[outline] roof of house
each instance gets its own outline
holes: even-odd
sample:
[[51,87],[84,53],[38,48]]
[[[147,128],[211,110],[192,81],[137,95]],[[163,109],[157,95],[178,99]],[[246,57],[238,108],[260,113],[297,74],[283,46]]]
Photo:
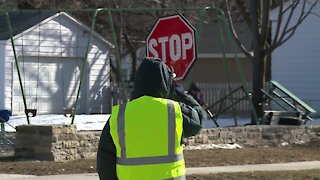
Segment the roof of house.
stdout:
[[[75,19],[68,14],[63,12],[55,11],[24,11],[20,10],[22,11],[16,11],[8,12],[9,17],[12,31],[12,35],[13,37],[29,29],[47,19],[56,17],[62,15],[63,15],[70,19],[79,25],[80,27],[89,32],[90,28]],[[6,21],[6,15],[7,14],[3,13],[0,16],[0,40],[6,40],[10,39],[10,33],[9,28]],[[94,36],[106,43],[109,47],[114,48],[114,45],[108,41],[103,38],[102,36],[95,32],[93,32],[93,36]]]
[[[238,45],[235,41],[235,40],[231,33],[231,31],[229,35],[224,29],[222,24],[221,28],[218,22],[214,23],[204,24],[199,28],[198,26],[197,30],[199,34],[198,37],[198,53],[201,54],[221,54],[221,56],[224,50],[226,54],[237,53],[242,53],[242,51]],[[251,35],[250,29],[248,27],[245,23],[235,23],[234,25],[237,32],[238,37],[240,40],[245,46],[246,47],[250,47],[251,41],[252,40]],[[225,29],[226,28],[229,28],[227,24],[225,24]],[[223,36],[220,35],[222,34]]]
[[[11,12],[8,12],[8,14],[11,26],[12,31],[12,35],[14,36],[28,29],[53,15],[57,13],[58,12],[48,11],[44,12],[38,11],[39,12],[33,11],[15,11]],[[6,21],[6,15],[4,12],[0,17],[0,40],[6,40],[10,38],[9,28]]]

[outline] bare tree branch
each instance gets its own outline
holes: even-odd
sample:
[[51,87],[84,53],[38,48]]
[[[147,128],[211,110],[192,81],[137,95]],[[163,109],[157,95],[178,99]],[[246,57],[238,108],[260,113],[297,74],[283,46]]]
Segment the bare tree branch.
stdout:
[[[282,22],[282,18],[283,17],[282,15],[284,14],[282,14],[284,2],[285,1],[281,0],[281,2],[279,6],[278,16],[276,28],[275,35],[274,39],[271,46],[274,46],[276,43],[278,39],[279,34]],[[286,8],[285,12],[288,9],[290,8]]]
[[[287,11],[291,9],[291,6],[290,5],[286,7],[285,8],[282,12],[281,10],[281,15],[284,15]],[[287,1],[282,1],[282,5],[283,4],[288,1],[286,0]],[[300,1],[301,0],[299,0],[299,1]]]
[[[306,7],[305,8],[306,2],[305,0],[302,6],[301,12],[297,21],[293,26],[288,29],[288,26],[286,26],[284,30],[283,30],[280,38],[275,42],[274,41],[271,47],[271,51],[272,51],[283,44],[284,43],[292,37],[298,27],[305,19],[311,12],[313,8],[314,8],[318,1],[319,0],[315,0],[310,7],[307,12],[304,11]],[[287,25],[291,19],[291,17],[287,19],[286,25]],[[291,12],[290,15],[292,16]]]
[[236,3],[241,13],[241,14],[248,25],[250,29],[251,27],[251,21],[250,16],[246,9],[244,0],[236,0]]
[[262,17],[261,26],[261,39],[262,45],[265,45],[268,37],[269,36],[270,26],[270,2],[269,0],[265,1],[267,0],[263,1]]
[[[280,43],[283,38],[284,38],[286,29],[287,29],[293,15],[293,13],[300,2],[300,0],[296,0],[298,1],[293,1],[289,6],[291,7],[290,10],[288,17],[285,23],[285,25],[281,33],[280,32],[280,36],[277,42],[275,42],[276,44]],[[306,0],[304,0],[305,3]],[[303,12],[303,9],[302,10]]]
[[225,2],[227,10],[227,17],[229,22],[228,24],[232,34],[236,42],[246,56],[251,59],[253,58],[253,54],[251,53],[250,52],[241,42],[237,35],[237,34],[233,25],[233,21],[232,20],[230,8],[228,4],[229,4],[229,1],[227,0],[225,0]]

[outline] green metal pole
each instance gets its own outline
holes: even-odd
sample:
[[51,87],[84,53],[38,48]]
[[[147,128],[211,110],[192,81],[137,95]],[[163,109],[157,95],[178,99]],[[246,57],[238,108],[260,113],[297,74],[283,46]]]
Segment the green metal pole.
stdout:
[[[241,81],[244,86],[244,88],[245,94],[249,96],[248,86],[246,82],[245,77],[243,72],[242,67],[239,61],[239,59],[237,54],[238,53],[234,53],[234,55],[238,71],[239,71]],[[225,26],[229,23],[226,19],[222,10],[219,11],[221,11],[220,15],[221,14],[220,18],[222,19],[224,23],[222,24],[224,25],[223,28],[227,35],[229,42],[231,42],[231,47],[234,51],[235,52],[236,48],[229,28]],[[257,112],[256,112],[251,98],[248,98],[250,107],[253,114],[253,116],[258,126],[260,124],[260,120],[258,119]]]
[[[170,11],[174,13],[177,13],[182,10],[193,11],[198,11],[204,9],[203,7],[188,7],[178,8],[172,7],[174,8],[100,8],[98,9],[103,11],[118,12],[124,11],[131,12],[139,12],[143,11],[147,12],[164,11]],[[41,9],[40,11],[43,12],[54,12],[52,11],[59,12],[95,12],[97,9],[90,8],[86,9],[72,9],[61,8],[57,9]],[[39,12],[39,10],[40,9],[25,9],[22,11],[27,12]],[[20,12],[21,10],[22,9],[17,9],[9,10],[9,9],[5,11],[12,12]],[[205,9],[215,10],[219,10],[218,8],[214,7],[206,7]]]
[[[5,12],[6,18],[6,23],[8,27],[9,31],[10,38],[11,42],[14,55],[14,58],[17,71],[19,80],[20,87],[23,99],[24,106],[25,110],[27,109],[26,98],[25,100],[25,95],[22,83],[21,75],[20,73],[19,66],[17,58],[17,56],[14,43],[12,30],[11,23],[9,17],[8,12]],[[27,113],[25,113],[26,115],[27,121],[29,125],[30,123],[29,117]]]
[[1,139],[4,138],[5,134],[5,127],[4,123],[0,123],[1,125]]
[[[196,25],[195,38],[196,44],[195,48],[196,46],[196,55],[197,55],[199,51],[197,50],[199,49],[197,45],[199,41],[200,37],[200,35],[202,31],[203,18],[206,10],[206,8],[201,8],[203,9],[200,9],[198,13],[200,18],[199,19]],[[189,87],[190,85],[193,80],[193,75],[192,77],[193,72],[193,68],[192,68],[188,71],[190,71],[187,75],[187,77],[185,79],[185,84],[188,84]],[[197,61],[198,58],[196,57],[195,61]]]
[[122,95],[124,102],[127,102],[128,100],[127,92],[126,91],[124,82],[122,72],[120,58],[120,54],[118,45],[117,41],[116,36],[114,25],[112,15],[110,10],[108,10],[109,20],[110,26],[111,28],[114,41],[116,53],[116,61],[119,75],[118,73],[118,75],[120,79],[120,81],[122,88]]
[[[232,88],[230,83],[231,81],[229,68],[228,63],[226,57],[225,47],[225,43],[223,35],[224,35],[223,33],[222,24],[221,26],[221,21],[219,21],[219,29],[221,38],[220,39],[222,50],[224,66],[228,82],[228,90],[231,97],[231,104],[234,104],[234,101],[232,93]],[[232,113],[234,117],[234,120],[235,126],[238,126],[237,118],[235,114],[235,109],[233,105],[232,106]]]
[[97,15],[100,10],[101,12],[101,9],[96,9],[92,17],[92,21],[90,30],[90,34],[88,39],[86,51],[85,56],[83,59],[83,65],[81,71],[80,80],[77,92],[76,101],[74,107],[74,115],[73,113],[71,124],[74,124],[74,120],[76,112],[77,105],[78,103],[81,90],[82,83],[84,78],[84,71],[86,70],[87,64],[88,55],[90,50],[90,47],[92,36],[94,29],[96,18]]

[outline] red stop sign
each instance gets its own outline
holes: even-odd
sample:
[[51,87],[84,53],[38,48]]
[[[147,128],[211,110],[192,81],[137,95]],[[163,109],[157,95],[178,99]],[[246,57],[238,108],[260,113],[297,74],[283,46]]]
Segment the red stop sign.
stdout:
[[170,67],[174,69],[176,75],[176,80],[184,79],[188,71],[196,58],[195,34],[195,30],[192,26],[181,14],[175,15],[158,19],[158,20],[147,39],[147,56],[150,57],[160,58],[163,61]]

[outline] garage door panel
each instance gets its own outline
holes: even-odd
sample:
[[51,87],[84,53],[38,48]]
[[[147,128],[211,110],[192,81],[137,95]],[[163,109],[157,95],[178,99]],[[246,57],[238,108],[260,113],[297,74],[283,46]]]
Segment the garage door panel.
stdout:
[[18,111],[19,109],[19,111],[22,110],[23,110],[23,106],[22,105],[20,110],[20,104],[19,102],[16,102],[12,104],[12,108]]
[[[20,63],[20,69],[24,67],[22,75],[22,82],[25,92],[26,99],[28,108],[34,108],[38,109],[38,112],[44,114],[56,113],[61,114],[64,107],[71,107],[75,102],[77,90],[79,85],[79,81],[81,65],[81,61],[76,59],[43,57],[38,58],[36,57],[24,57],[24,61],[21,66],[21,58],[19,59]],[[18,76],[15,69],[13,76],[14,77],[13,90],[13,112],[22,114],[24,110],[23,103],[21,108],[22,100]],[[84,112],[84,103],[85,98],[80,98],[79,106],[81,107],[79,112]],[[85,93],[85,91],[81,91],[81,95]]]
[[50,110],[47,103],[38,103],[38,107],[37,110],[41,113],[45,113],[49,111]]

